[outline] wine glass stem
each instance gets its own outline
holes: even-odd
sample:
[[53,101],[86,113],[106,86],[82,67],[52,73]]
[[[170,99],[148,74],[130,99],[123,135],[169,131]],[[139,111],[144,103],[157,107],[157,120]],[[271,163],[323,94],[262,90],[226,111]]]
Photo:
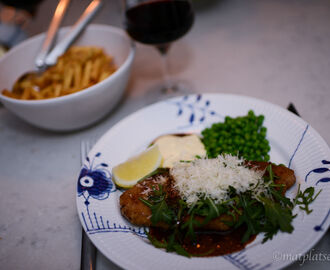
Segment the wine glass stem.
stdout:
[[167,53],[169,48],[169,45],[167,44],[165,45],[161,45],[157,46],[158,49],[161,55],[162,60],[162,64],[163,74],[164,85],[162,89],[162,92],[165,94],[173,93],[176,90],[171,79],[171,77],[169,73],[169,69]]

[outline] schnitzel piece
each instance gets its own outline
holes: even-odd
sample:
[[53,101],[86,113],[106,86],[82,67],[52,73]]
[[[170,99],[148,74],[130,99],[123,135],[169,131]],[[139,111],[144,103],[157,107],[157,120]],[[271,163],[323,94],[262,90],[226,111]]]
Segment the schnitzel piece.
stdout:
[[[139,199],[141,198],[147,200],[149,196],[152,192],[153,188],[158,189],[160,185],[168,185],[170,177],[168,173],[162,173],[149,177],[142,181],[138,183],[130,189],[125,191],[120,197],[120,207],[122,215],[128,219],[132,224],[140,226],[151,226],[151,222],[150,219],[152,214],[150,208]],[[161,223],[157,226],[166,228],[166,224]]]
[[[174,180],[168,172],[164,172],[147,178],[130,189],[125,191],[120,197],[120,207],[122,215],[133,224],[139,226],[152,226],[151,220],[150,220],[152,213],[150,207],[140,200],[140,198],[147,200],[149,196],[153,194],[153,189],[159,189],[159,185],[162,185],[166,195],[166,202],[170,205],[177,205],[180,198],[179,192],[174,187]],[[284,192],[292,186],[296,182],[294,171],[284,166],[272,164],[267,162],[252,161],[247,163],[248,166],[256,170],[263,171],[267,174],[266,167],[270,164],[272,165],[272,170],[275,176],[275,184],[284,184]],[[234,219],[233,215],[223,214],[213,219],[201,228],[208,230],[225,231],[231,229],[227,222],[232,222]],[[153,226],[154,226],[166,229],[168,226],[166,223],[160,222]],[[194,219],[202,223],[206,219],[202,216],[195,216]],[[186,216],[184,219],[190,218]]]
[[[295,184],[296,180],[296,178],[293,170],[288,168],[283,165],[278,165],[272,164],[272,170],[274,174],[277,178],[274,180],[275,184],[284,185],[284,187],[283,194]],[[269,162],[257,161],[249,161],[248,164],[251,167],[261,171],[265,170],[268,165],[272,163]]]
[[[120,197],[120,207],[122,215],[133,224],[139,226],[143,226],[148,227],[152,225],[150,220],[151,216],[151,208],[141,201],[140,198],[147,200],[149,196],[152,192],[153,188],[158,189],[159,188],[158,184],[163,185],[165,191],[167,195],[166,199],[167,203],[172,204],[177,204],[180,198],[178,192],[172,187],[173,179],[168,173],[162,173],[145,179],[130,189],[124,192]],[[226,231],[231,228],[227,225],[222,222],[224,221],[232,221],[234,217],[224,214],[212,220],[207,224],[202,229]],[[165,223],[159,223],[155,226],[166,229],[169,226]],[[203,222],[204,218],[196,216],[195,219],[200,222]],[[190,218],[187,215],[186,219]]]

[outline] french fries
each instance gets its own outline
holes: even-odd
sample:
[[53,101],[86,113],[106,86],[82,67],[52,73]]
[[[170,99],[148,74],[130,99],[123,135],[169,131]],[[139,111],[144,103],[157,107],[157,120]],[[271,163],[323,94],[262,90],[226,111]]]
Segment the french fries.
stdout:
[[91,86],[103,80],[116,71],[116,67],[112,57],[104,53],[103,48],[93,47],[87,47],[73,46],[64,54],[59,58],[56,65],[49,68],[40,75],[30,75],[14,85],[12,91],[5,89],[2,92],[3,95],[13,98],[27,100],[36,100],[53,98],[71,94]]

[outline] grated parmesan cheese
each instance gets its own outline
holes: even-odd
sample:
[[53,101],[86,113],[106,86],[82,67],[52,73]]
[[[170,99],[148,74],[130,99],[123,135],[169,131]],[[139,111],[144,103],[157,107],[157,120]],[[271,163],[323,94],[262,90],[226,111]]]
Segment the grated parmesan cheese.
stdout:
[[[189,163],[176,163],[170,171],[171,174],[174,179],[174,187],[179,191],[180,195],[190,206],[197,202],[201,198],[209,198],[213,199],[215,203],[220,203],[229,199],[228,192],[230,186],[234,187],[238,193],[242,193],[252,188],[256,187],[255,192],[255,197],[262,192],[267,193],[267,188],[263,181],[261,181],[264,172],[251,169],[248,168],[243,165],[244,160],[232,155],[226,154],[224,155],[220,155],[214,159],[197,159]],[[260,181],[259,185],[256,184]]]
[[[144,181],[137,184],[137,187],[143,188],[142,192],[141,190],[141,195],[143,195],[143,198],[147,198],[153,190],[152,189],[152,185]],[[164,185],[168,178],[162,175],[157,175],[156,177],[151,180],[155,187],[158,189],[158,184]]]

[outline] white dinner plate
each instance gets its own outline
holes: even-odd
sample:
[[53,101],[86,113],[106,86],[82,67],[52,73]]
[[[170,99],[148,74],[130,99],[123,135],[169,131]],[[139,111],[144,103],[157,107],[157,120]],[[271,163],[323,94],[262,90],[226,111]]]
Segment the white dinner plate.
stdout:
[[[125,269],[190,269],[244,269],[248,270],[277,269],[284,267],[297,259],[303,260],[303,255],[317,243],[326,231],[330,223],[330,150],[327,144],[311,126],[299,117],[280,107],[267,102],[252,98],[234,95],[216,94],[205,94],[174,98],[151,105],[132,114],[121,121],[109,130],[97,143],[90,152],[78,177],[77,192],[77,204],[78,214],[83,227],[94,244],[107,258]],[[265,118],[264,124],[267,128],[267,137],[271,146],[270,158],[272,162],[284,164],[294,170],[302,189],[312,186],[317,190],[323,189],[320,195],[311,205],[313,212],[308,215],[296,208],[297,217],[293,221],[294,230],[292,234],[284,233],[278,233],[271,241],[261,244],[262,236],[260,235],[242,251],[224,256],[204,258],[188,258],[156,248],[149,243],[143,228],[135,227],[122,217],[119,207],[119,197],[122,192],[116,188],[111,179],[111,168],[145,149],[155,138],[163,134],[187,132],[198,132],[216,122],[223,121],[225,116],[235,117],[245,115],[251,108],[258,115],[263,114]],[[292,197],[297,193],[297,184],[288,191],[287,196]]]

